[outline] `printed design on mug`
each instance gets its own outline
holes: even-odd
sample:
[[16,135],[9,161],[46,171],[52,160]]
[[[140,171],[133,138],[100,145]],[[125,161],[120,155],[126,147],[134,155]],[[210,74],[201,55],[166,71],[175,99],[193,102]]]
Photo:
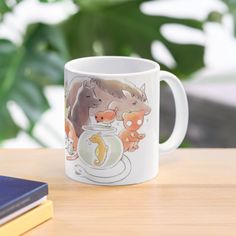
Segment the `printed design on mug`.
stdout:
[[124,127],[125,129],[120,132],[119,136],[123,143],[124,151],[125,152],[127,151],[132,152],[138,149],[139,147],[139,141],[143,139],[145,136],[145,134],[140,134],[138,133],[138,129],[142,126],[144,119],[144,112],[142,109],[141,111],[135,112],[123,113],[123,119]]
[[145,91],[145,83],[139,88],[132,84],[124,83],[117,80],[107,80],[77,76],[71,80],[70,84],[67,84],[65,94],[65,107],[66,113],[65,122],[66,144],[66,158],[72,162],[74,166],[75,174],[80,177],[96,183],[107,184],[118,182],[126,178],[130,174],[132,167],[131,162],[128,156],[130,152],[137,152],[142,145],[142,141],[145,137],[145,134],[138,131],[144,123],[145,118],[151,111]]
[[93,143],[97,144],[97,146],[95,150],[95,154],[97,158],[96,160],[95,158],[94,164],[97,166],[101,166],[104,162],[107,156],[108,147],[102,137],[98,132],[97,134],[93,134],[89,139],[89,141],[91,141]]

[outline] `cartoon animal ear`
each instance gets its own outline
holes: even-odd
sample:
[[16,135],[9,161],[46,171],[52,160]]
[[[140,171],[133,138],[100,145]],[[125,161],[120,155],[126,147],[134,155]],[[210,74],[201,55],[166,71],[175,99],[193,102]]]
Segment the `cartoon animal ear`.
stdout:
[[142,101],[145,102],[147,101],[147,98],[145,90],[146,90],[146,87],[145,82],[140,88]]
[[93,89],[95,86],[94,82],[92,82],[89,80],[84,80],[82,84],[82,86],[88,88],[89,89]]
[[145,115],[145,111],[143,110],[141,110],[140,113],[143,117]]
[[92,78],[90,81],[90,88],[95,88],[96,84],[96,80]]
[[118,110],[118,102],[117,101],[113,101],[108,105],[108,109],[115,110],[117,108]]
[[125,90],[122,90],[122,91],[126,98],[131,98],[132,96],[130,92]]
[[124,112],[122,115],[123,120],[125,120],[125,119],[128,114],[129,113]]
[[83,87],[85,87],[89,88],[88,83],[87,79],[86,81],[85,79],[82,84]]
[[146,87],[145,83],[141,85],[140,89],[144,94],[145,92]]
[[96,83],[96,79],[94,78],[92,78],[90,79],[91,83]]

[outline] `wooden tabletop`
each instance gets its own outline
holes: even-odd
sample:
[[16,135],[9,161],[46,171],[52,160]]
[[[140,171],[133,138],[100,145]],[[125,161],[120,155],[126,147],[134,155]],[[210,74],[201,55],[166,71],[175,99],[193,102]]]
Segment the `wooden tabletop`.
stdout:
[[236,235],[236,149],[181,149],[161,157],[160,173],[157,178],[144,184],[119,187],[106,187],[86,185],[75,182],[67,178],[64,173],[64,163],[63,150],[53,150],[40,149],[36,150],[0,150],[0,174],[48,182],[50,194],[48,198],[54,201],[55,217],[31,231],[25,235],[32,236],[53,235],[58,236],[83,235],[110,236],[134,236],[153,236],[173,235],[188,236],[200,235],[213,236]]

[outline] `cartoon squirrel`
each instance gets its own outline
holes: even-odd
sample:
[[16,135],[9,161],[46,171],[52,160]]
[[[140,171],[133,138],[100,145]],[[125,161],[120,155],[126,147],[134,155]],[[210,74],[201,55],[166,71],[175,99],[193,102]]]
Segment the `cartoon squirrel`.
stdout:
[[108,147],[105,143],[101,136],[99,134],[95,134],[93,135],[88,139],[93,143],[95,143],[99,145],[96,148],[95,153],[97,158],[94,162],[95,165],[97,166],[101,166],[104,162],[106,158],[108,149]]
[[97,122],[97,123],[101,123],[99,122],[109,125],[111,125],[112,121],[113,123],[116,117],[117,109],[116,107],[113,111],[113,109],[108,109],[104,111],[100,111],[95,114],[95,118]]
[[68,139],[72,140],[73,142],[73,150],[77,150],[78,138],[75,131],[74,127],[71,121],[67,118],[65,120],[65,131]]
[[72,123],[77,136],[79,138],[83,131],[83,126],[88,124],[89,116],[89,109],[98,107],[101,102],[96,96],[94,92],[94,89],[95,85],[89,80],[84,80],[81,86],[78,90],[75,101],[69,112],[68,117],[68,118],[71,122]]
[[140,134],[136,131],[142,126],[143,122],[145,113],[144,111],[137,111],[139,112],[135,112],[123,113],[122,118],[123,116],[123,122],[125,129],[120,132],[119,136],[123,143],[124,148],[124,152],[128,151],[129,152],[133,152],[139,148],[138,144],[140,140],[142,140],[145,136],[145,134]]

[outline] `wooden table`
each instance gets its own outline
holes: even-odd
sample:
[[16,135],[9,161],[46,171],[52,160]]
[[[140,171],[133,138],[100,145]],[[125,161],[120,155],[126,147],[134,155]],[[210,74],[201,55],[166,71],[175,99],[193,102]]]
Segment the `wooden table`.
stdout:
[[204,235],[208,236],[215,235],[225,236],[230,235],[236,235],[236,149],[182,149],[161,157],[160,175],[152,181],[138,185],[119,187],[103,187],[86,185],[75,182],[67,178],[64,173],[64,163],[63,150],[53,150],[40,149],[36,150],[0,150],[0,174],[44,181],[49,182],[49,198],[53,200],[55,208],[55,217],[26,234],[28,235],[47,236],[67,236],[74,235],[79,236],[90,235],[107,236],[126,235],[131,236],[135,235],[150,236],[176,235],[185,236]]

